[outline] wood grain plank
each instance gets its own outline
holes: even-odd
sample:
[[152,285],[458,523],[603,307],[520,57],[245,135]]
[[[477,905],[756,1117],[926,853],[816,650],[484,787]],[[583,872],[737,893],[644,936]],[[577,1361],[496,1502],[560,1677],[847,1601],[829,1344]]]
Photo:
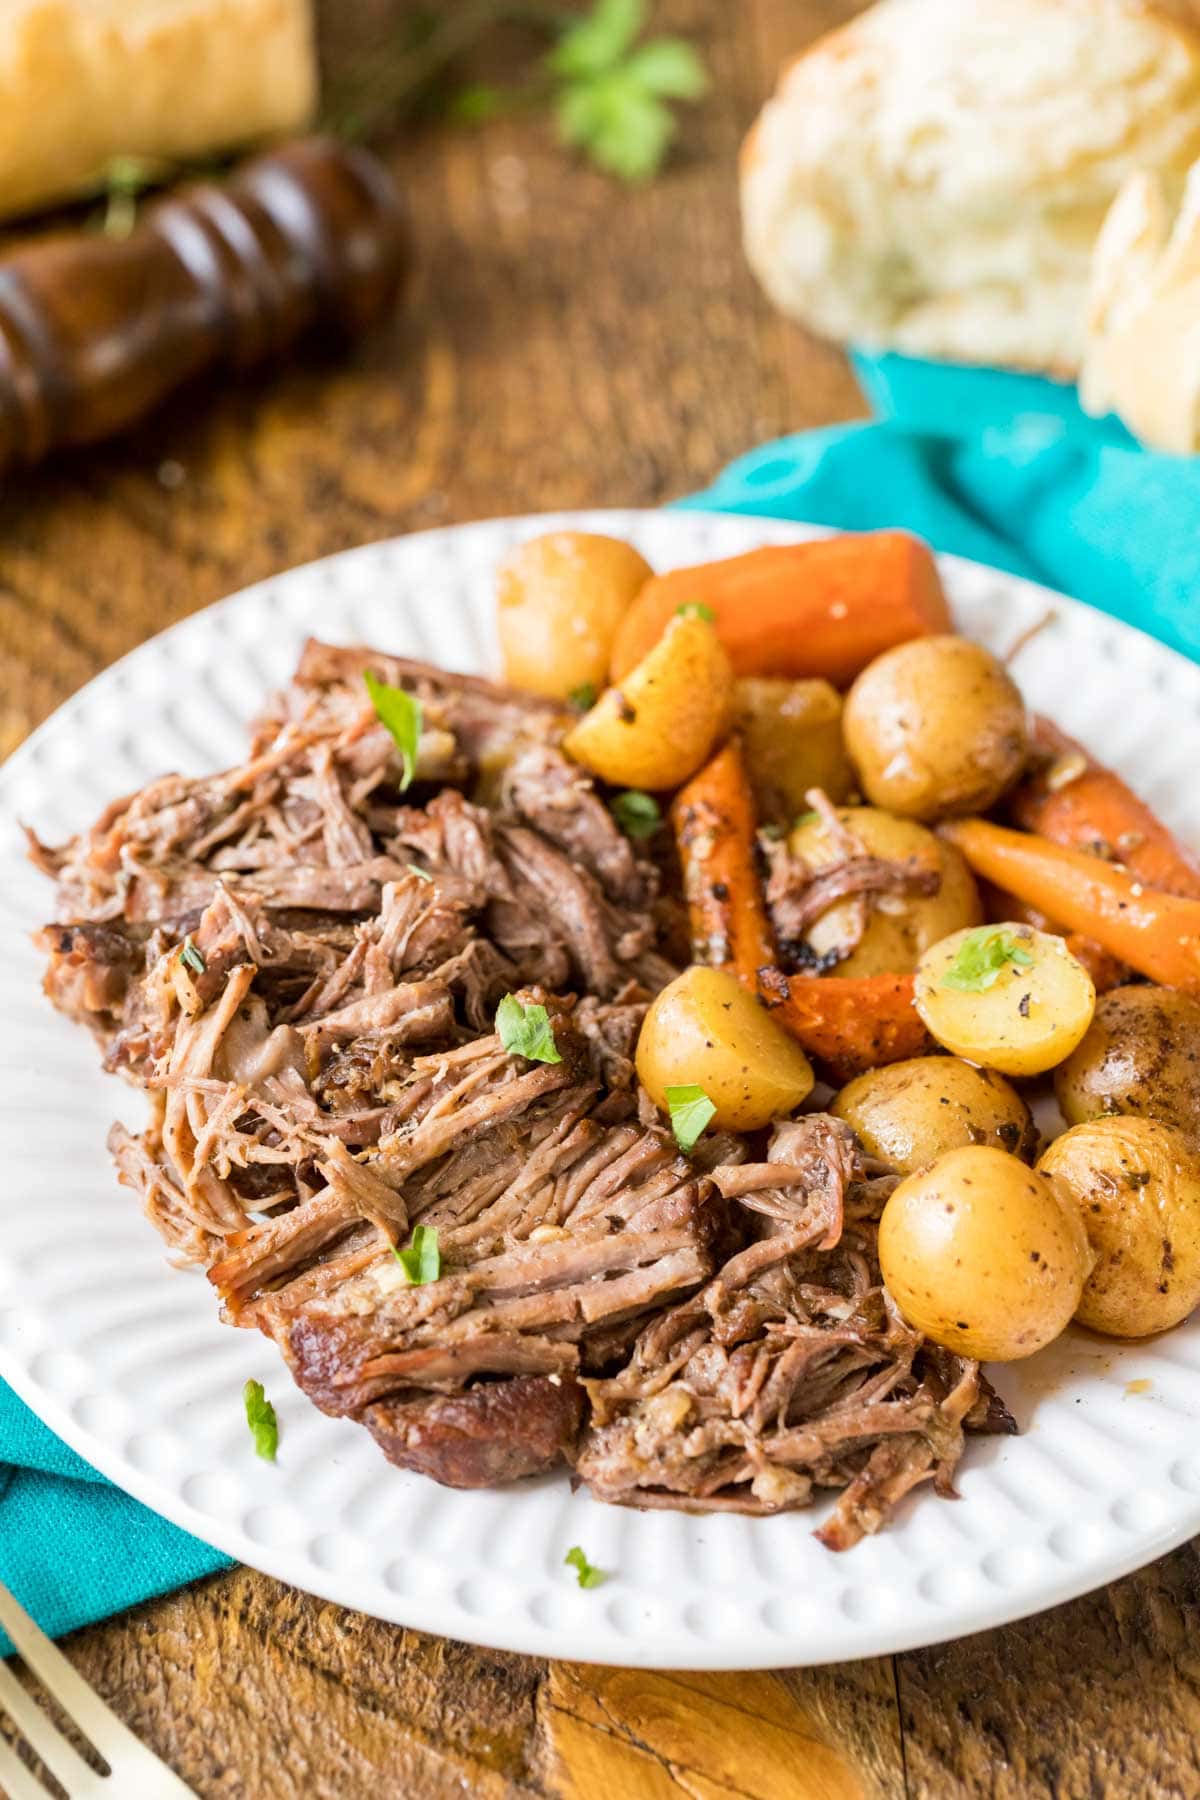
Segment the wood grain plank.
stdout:
[[542,1666],[529,1659],[483,1651],[389,1626],[316,1600],[247,1570],[237,1570],[75,1635],[66,1646],[74,1663],[121,1715],[201,1795],[232,1795],[245,1800],[355,1799],[389,1796],[431,1800],[468,1793],[483,1800],[519,1800],[543,1791],[533,1772],[536,1689]]
[[903,1792],[903,1773],[891,1671],[886,1659],[867,1664],[816,1670],[737,1674],[657,1673],[553,1663],[538,1696],[549,1788],[565,1800],[586,1800],[605,1793],[692,1797],[696,1800],[892,1800]]
[[1029,1621],[898,1658],[900,1700],[912,1800],[983,1794],[1007,1800],[1190,1800],[1200,1790],[1200,1555],[1194,1542],[1134,1576]]

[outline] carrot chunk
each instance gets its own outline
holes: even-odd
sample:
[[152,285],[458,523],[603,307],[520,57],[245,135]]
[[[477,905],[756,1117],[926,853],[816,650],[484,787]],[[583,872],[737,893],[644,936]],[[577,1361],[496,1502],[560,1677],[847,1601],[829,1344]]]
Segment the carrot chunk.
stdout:
[[1035,720],[1034,746],[1048,760],[1016,788],[1010,802],[1010,816],[1019,827],[1068,847],[1096,852],[1125,866],[1142,883],[1165,892],[1200,898],[1200,860],[1178,840],[1128,785],[1045,718]]
[[671,812],[681,859],[695,962],[732,970],[751,992],[757,991],[757,970],[775,961],[776,952],[755,860],[756,809],[738,743],[733,739],[679,792]]
[[760,549],[730,559],[668,573],[649,580],[624,616],[616,634],[611,679],[619,682],[654,645],[680,607],[697,603],[709,608],[737,675],[821,676],[844,688],[879,653],[915,637],[954,629],[933,557],[925,543],[901,531],[883,531]]
[[816,977],[788,974],[775,967],[760,973],[760,995],[774,1017],[823,1068],[825,1073],[839,1083],[883,1064],[920,1056],[935,1046],[913,1005],[914,982],[912,974],[882,974],[865,977]]
[[1060,923],[1095,940],[1110,954],[1153,981],[1200,993],[1200,899],[1154,890],[1128,870],[1087,851],[1054,843],[1045,837],[1006,828],[977,817],[945,822],[940,833],[959,848],[974,872]]

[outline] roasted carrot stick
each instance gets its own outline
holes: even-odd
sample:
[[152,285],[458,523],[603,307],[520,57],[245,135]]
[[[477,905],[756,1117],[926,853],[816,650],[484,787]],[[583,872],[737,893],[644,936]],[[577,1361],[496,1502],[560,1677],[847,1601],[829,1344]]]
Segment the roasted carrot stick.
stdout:
[[1065,930],[1039,910],[987,882],[980,882],[980,890],[986,916],[990,921],[1023,923],[1043,932],[1064,937],[1068,949],[1086,968],[1098,993],[1106,992],[1128,980],[1129,969],[1092,938],[1079,933]]
[[914,637],[953,629],[934,559],[924,543],[901,531],[849,534],[798,545],[762,548],[737,557],[666,574],[648,581],[624,616],[615,637],[611,679],[619,682],[659,639],[669,621],[683,604],[700,603],[712,609],[719,634],[738,675],[822,676],[843,687],[880,652]]
[[1016,824],[1062,845],[1095,852],[1128,868],[1138,880],[1161,891],[1200,899],[1200,860],[1181,843],[1119,776],[1101,765],[1047,719],[1035,720],[1034,745],[1048,760],[1017,787],[1010,801],[1010,813]]
[[1002,827],[976,817],[947,822],[939,829],[962,853],[973,871],[1071,929],[1095,939],[1108,952],[1155,982],[1200,992],[1200,900],[1153,890],[1126,870],[1085,851],[1056,844],[1043,837]]
[[756,820],[754,802],[737,740],[732,740],[679,792],[671,812],[680,853],[695,962],[731,969],[751,992],[757,991],[757,969],[775,961],[776,952],[755,861]]
[[835,1081],[842,1082],[882,1064],[919,1056],[934,1045],[913,1005],[914,982],[911,974],[883,974],[866,977],[818,977],[788,975],[776,967],[761,972],[759,994],[774,1016]]

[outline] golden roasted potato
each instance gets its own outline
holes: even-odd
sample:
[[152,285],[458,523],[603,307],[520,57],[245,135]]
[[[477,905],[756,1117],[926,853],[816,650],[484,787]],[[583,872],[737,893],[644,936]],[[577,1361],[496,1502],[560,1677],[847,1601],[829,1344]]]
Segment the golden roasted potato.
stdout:
[[835,803],[847,799],[855,783],[841,731],[842,699],[830,683],[821,679],[794,680],[766,677],[744,677],[735,681],[733,693],[733,727],[740,736],[746,765],[762,819],[788,820],[807,809],[806,793],[815,786],[824,790]]
[[[899,864],[912,872],[936,872],[941,882],[933,895],[881,893],[865,901],[855,897],[831,906],[805,933],[801,955],[816,962],[836,956],[836,974],[850,976],[912,973],[925,949],[946,935],[982,919],[981,905],[973,877],[960,854],[917,823],[870,807],[839,808],[839,817],[868,856]],[[804,815],[789,837],[789,850],[816,873],[841,861],[844,853],[821,818],[812,812]],[[859,935],[862,905],[869,909],[865,930]]]
[[1028,749],[1028,727],[1023,698],[1002,664],[982,646],[952,634],[917,638],[880,655],[858,676],[846,699],[844,717],[845,740],[864,794],[875,805],[925,821],[988,810],[1022,770]]
[[1099,998],[1090,1028],[1075,1051],[1055,1072],[1055,1093],[1068,1125],[1115,1114],[1152,1117],[1180,1130],[1200,1147],[1200,999],[1179,990],[1147,985],[1114,988]]
[[563,740],[568,755],[611,784],[637,789],[664,789],[679,786],[706,760],[727,723],[732,686],[731,666],[711,622],[693,610],[674,616],[662,638],[618,688],[609,688]]
[[1200,1163],[1193,1145],[1171,1126],[1143,1117],[1106,1117],[1075,1126],[1050,1145],[1037,1166],[1065,1201],[1075,1206],[1095,1257],[1076,1315],[1083,1324],[1113,1337],[1139,1337],[1166,1330],[1184,1320],[1200,1302]]
[[1051,1182],[1004,1151],[983,1145],[952,1150],[930,1167],[906,1177],[887,1200],[879,1227],[879,1257],[885,1283],[909,1323],[946,1348],[983,1360],[1010,1361],[1029,1356],[1059,1335],[1075,1313],[1090,1265],[1087,1241],[1077,1214],[1060,1200]]
[[636,549],[621,540],[598,534],[564,529],[535,537],[514,548],[500,564],[497,575],[497,624],[505,680],[543,696],[566,699],[582,689],[600,690],[605,683],[613,639],[622,616],[653,571]]
[[851,1126],[866,1152],[897,1173],[908,1175],[954,1149],[982,1143],[1031,1160],[1039,1140],[1027,1105],[1003,1077],[954,1057],[934,1055],[910,1059],[866,1072],[841,1089],[828,1110]]
[[1022,924],[982,926],[954,933],[924,952],[916,972],[914,1006],[933,1038],[952,1053],[1010,1076],[1031,1076],[1051,1069],[1071,1054],[1090,1026],[1096,999],[1093,981],[1062,939]]
[[698,1085],[716,1108],[715,1126],[744,1132],[790,1114],[809,1095],[815,1078],[804,1052],[771,1018],[765,1008],[726,971],[693,965],[662,990],[649,1008],[641,1030],[636,1053],[637,1073],[646,1091],[659,1107],[668,1111],[667,1089]]

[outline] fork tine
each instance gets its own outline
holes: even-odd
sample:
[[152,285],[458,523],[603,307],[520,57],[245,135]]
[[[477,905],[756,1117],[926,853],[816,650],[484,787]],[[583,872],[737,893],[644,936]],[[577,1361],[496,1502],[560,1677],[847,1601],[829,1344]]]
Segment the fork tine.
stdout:
[[83,1759],[60,1731],[48,1714],[37,1701],[20,1683],[6,1663],[0,1663],[0,1709],[7,1713],[18,1730],[50,1771],[71,1796],[84,1794],[102,1779]]
[[7,1800],[47,1800],[47,1791],[32,1775],[4,1739],[0,1739],[0,1794],[7,1796]]
[[[153,1796],[153,1800],[196,1800],[191,1790],[124,1725],[20,1606],[6,1586],[0,1581],[0,1625],[8,1634],[20,1656],[75,1724],[111,1766],[113,1800],[138,1800],[139,1795]],[[81,1764],[90,1781],[102,1780],[85,1764]]]

